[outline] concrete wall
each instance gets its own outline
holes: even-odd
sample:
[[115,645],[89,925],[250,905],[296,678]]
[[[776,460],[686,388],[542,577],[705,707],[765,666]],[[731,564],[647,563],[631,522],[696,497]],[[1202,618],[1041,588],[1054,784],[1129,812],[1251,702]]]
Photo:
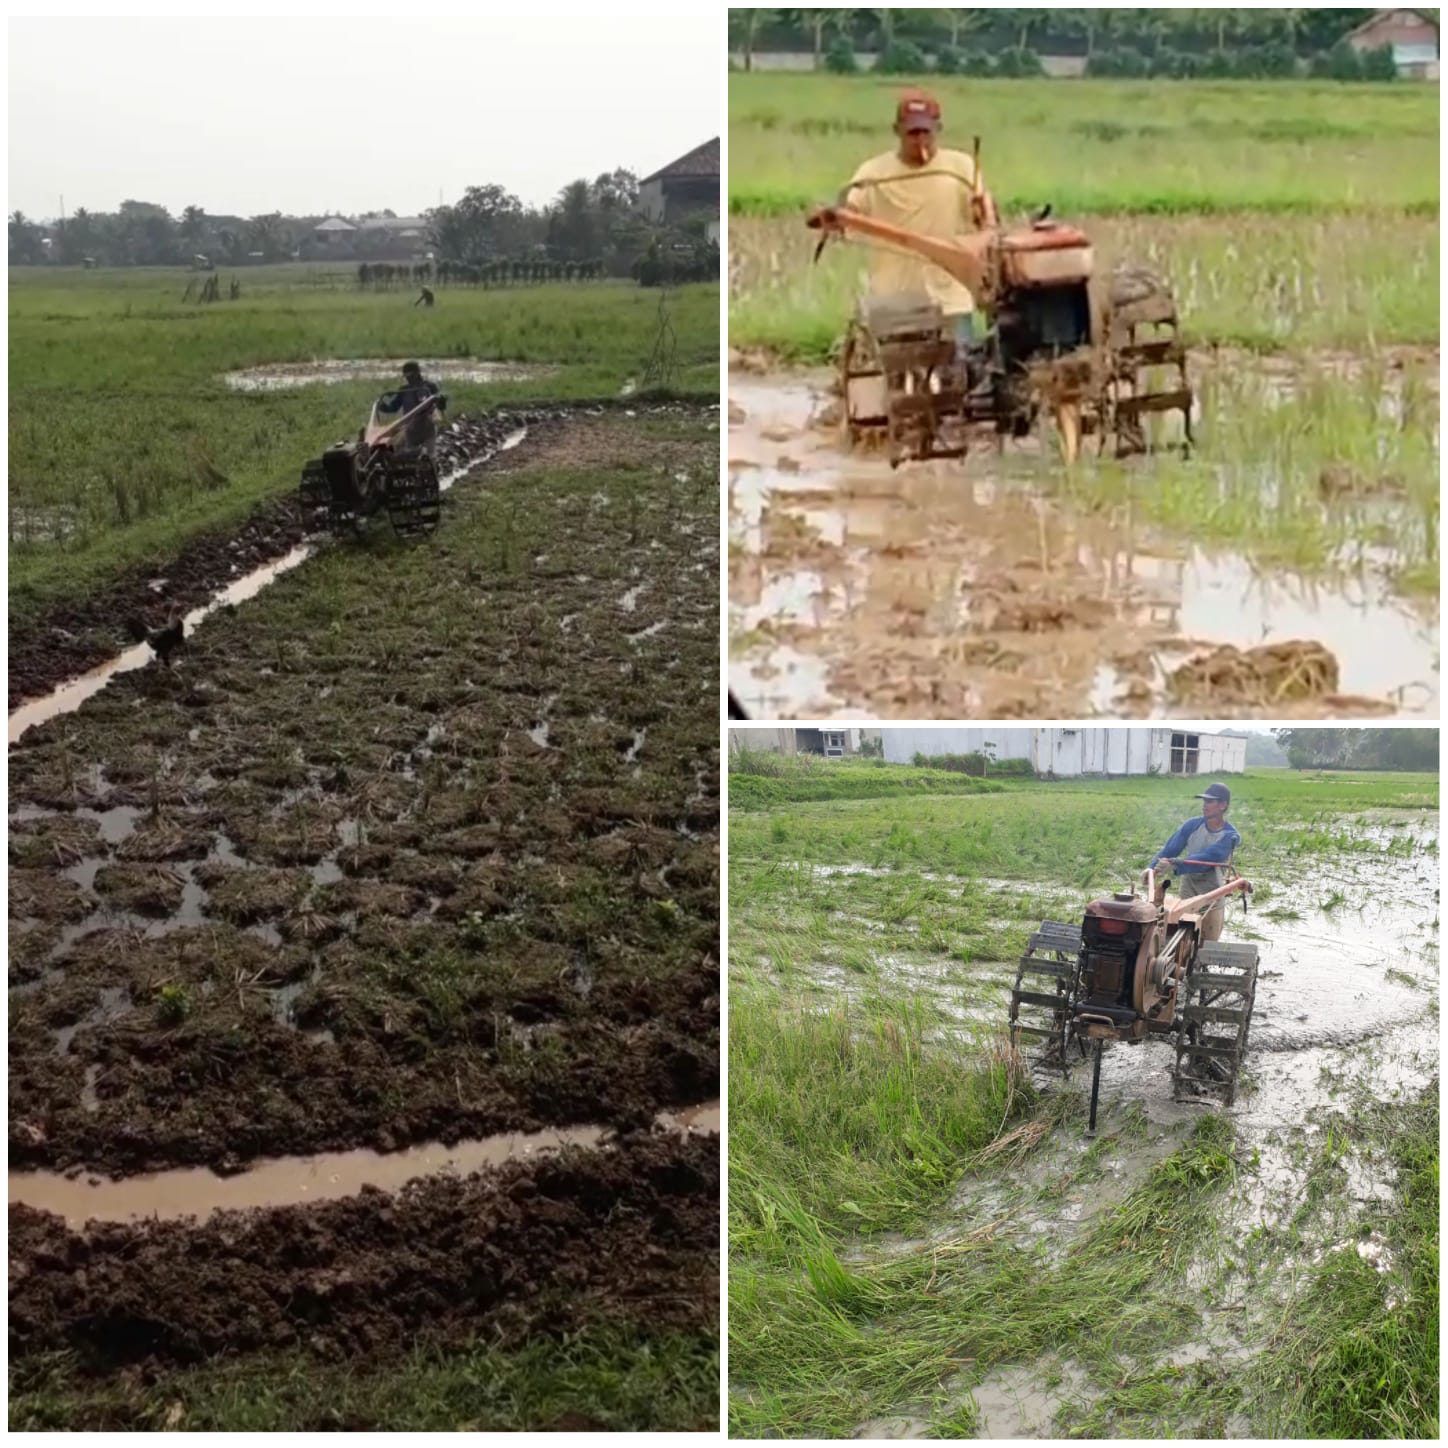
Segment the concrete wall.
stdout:
[[766,751],[792,755],[796,752],[795,730],[791,727],[760,727],[756,728],[729,728],[729,746],[731,750]]
[[[1172,734],[1186,732],[1167,728],[1112,728],[1103,726],[1016,728],[974,727],[881,728],[881,734],[886,762],[909,764],[917,752],[928,755],[979,753],[990,743],[995,760],[1028,759],[1037,774],[1068,778],[1095,775],[1144,775],[1151,772],[1170,773]],[[1240,773],[1245,767],[1246,739],[1198,733],[1198,773]]]

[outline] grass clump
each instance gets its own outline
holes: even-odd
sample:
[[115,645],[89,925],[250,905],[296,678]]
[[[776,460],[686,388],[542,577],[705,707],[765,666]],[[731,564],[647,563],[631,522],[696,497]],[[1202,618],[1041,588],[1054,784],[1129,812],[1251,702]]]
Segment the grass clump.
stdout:
[[790,803],[893,797],[912,794],[987,794],[1000,788],[993,782],[941,769],[908,769],[868,760],[830,760],[810,755],[788,756],[740,748],[731,751],[729,762],[729,807],[755,811]]

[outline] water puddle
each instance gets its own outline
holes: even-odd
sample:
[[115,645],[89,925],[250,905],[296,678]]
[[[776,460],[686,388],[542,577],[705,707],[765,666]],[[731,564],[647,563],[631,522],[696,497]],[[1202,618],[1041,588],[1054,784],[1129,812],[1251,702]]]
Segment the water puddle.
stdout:
[[[408,359],[372,358],[368,359],[315,359],[309,362],[270,364],[224,373],[222,379],[230,389],[246,392],[266,392],[290,390],[313,385],[330,385],[362,381],[378,381],[400,385],[402,363]],[[420,358],[419,362],[425,376],[438,381],[481,383],[528,380],[553,373],[557,368],[521,364],[452,358]]]
[[876,717],[1159,717],[1204,712],[1202,700],[1179,698],[1169,676],[1222,645],[1264,661],[1301,640],[1323,647],[1336,659],[1337,672],[1307,697],[1225,692],[1219,683],[1209,701],[1238,714],[1436,717],[1439,688],[1437,603],[1405,601],[1393,592],[1391,548],[1360,548],[1335,560],[1334,574],[1315,580],[1141,528],[1124,505],[1080,517],[1036,492],[1028,459],[918,464],[892,471],[883,460],[839,454],[834,432],[810,421],[817,398],[808,381],[753,380],[732,374],[729,484],[731,688],[754,717],[830,717],[863,712]]
[[[205,1168],[180,1169],[110,1181],[68,1177],[51,1171],[9,1174],[9,1200],[61,1215],[73,1229],[89,1221],[171,1220],[186,1217],[205,1218],[216,1212],[314,1203],[354,1195],[367,1186],[393,1192],[416,1178],[443,1173],[462,1175],[571,1146],[598,1147],[610,1134],[602,1127],[581,1127],[526,1134],[509,1134],[447,1146],[431,1142],[386,1155],[365,1149],[259,1162],[242,1173],[224,1178]],[[716,1101],[657,1116],[657,1125],[668,1131],[708,1134],[720,1131],[720,1104]]]
[[[148,644],[138,644],[103,664],[61,685],[49,695],[23,704],[9,715],[8,742],[13,745],[30,729],[53,718],[74,711],[118,675],[143,667],[151,661],[153,654]],[[311,554],[311,546],[303,544],[294,548],[287,554],[236,580],[213,596],[211,601],[185,614],[184,627],[188,637],[217,609],[237,605],[253,597],[277,577],[297,566]]]

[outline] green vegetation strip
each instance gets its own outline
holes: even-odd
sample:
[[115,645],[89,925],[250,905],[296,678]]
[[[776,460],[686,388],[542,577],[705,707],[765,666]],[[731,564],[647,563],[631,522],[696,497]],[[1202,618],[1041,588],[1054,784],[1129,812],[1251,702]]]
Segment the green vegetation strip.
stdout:
[[[981,135],[984,173],[1005,211],[1026,212],[1050,200],[1058,214],[1216,214],[1254,211],[1276,216],[1318,213],[1332,217],[1372,211],[1434,217],[1438,209],[1438,95],[1432,86],[1356,86],[1315,82],[1029,81],[931,77],[946,117],[942,143],[969,151],[973,135]],[[865,157],[890,149],[894,98],[908,78],[764,74],[729,76],[730,212],[758,216],[794,214],[835,194]]]
[[509,1350],[482,1343],[460,1350],[420,1350],[399,1361],[366,1366],[326,1365],[299,1355],[199,1368],[146,1384],[138,1379],[78,1387],[63,1360],[28,1367],[23,1381],[11,1386],[9,1423],[12,1431],[172,1429],[237,1432],[377,1429],[399,1431],[711,1431],[718,1425],[718,1341],[713,1335],[655,1334],[637,1328],[602,1325],[558,1342],[537,1342]]

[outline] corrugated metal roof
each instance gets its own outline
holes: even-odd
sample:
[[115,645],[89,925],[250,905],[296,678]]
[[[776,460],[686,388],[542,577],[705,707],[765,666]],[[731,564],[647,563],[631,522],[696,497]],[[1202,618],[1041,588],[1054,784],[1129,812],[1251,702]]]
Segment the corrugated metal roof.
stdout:
[[314,231],[341,232],[354,232],[357,228],[339,217],[332,217],[315,226]]

